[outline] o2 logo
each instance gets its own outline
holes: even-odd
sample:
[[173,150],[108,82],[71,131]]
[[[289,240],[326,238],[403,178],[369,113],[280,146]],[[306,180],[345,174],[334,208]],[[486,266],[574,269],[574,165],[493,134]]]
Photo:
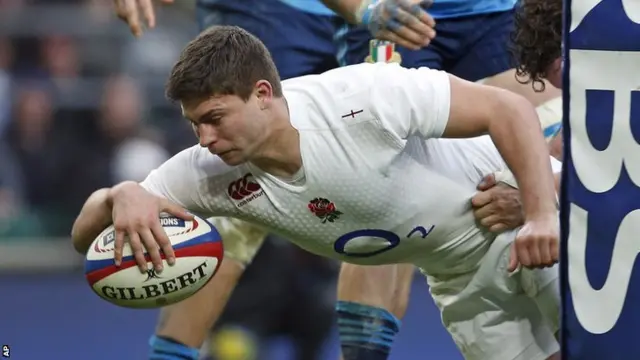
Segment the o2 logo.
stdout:
[[[576,317],[584,329],[593,334],[603,334],[609,332],[618,322],[626,299],[629,294],[629,284],[635,261],[640,251],[640,241],[636,238],[640,231],[640,147],[636,138],[640,139],[640,91],[635,90],[640,82],[637,66],[640,62],[640,52],[630,52],[571,50],[571,96],[570,111],[571,139],[571,159],[576,177],[569,180],[579,182],[585,189],[571,186],[567,194],[572,202],[569,206],[568,267],[568,278]],[[603,287],[595,289],[590,281],[589,276],[599,264],[587,266],[587,241],[592,252],[613,247],[610,264]],[[596,68],[601,69],[596,75],[592,69]]]
[[[390,231],[379,229],[363,229],[350,232],[343,235],[336,240],[334,244],[334,251],[339,254],[346,256],[363,258],[370,257],[389,251],[396,247],[400,244],[401,240],[399,235]],[[379,249],[361,253],[349,252],[346,249],[348,243],[361,238],[365,238],[370,239],[375,238],[385,240],[387,245]],[[406,238],[410,238],[414,236],[418,236],[424,239],[432,232],[436,225],[432,225],[428,229],[422,226],[418,226],[411,230],[406,236]]]

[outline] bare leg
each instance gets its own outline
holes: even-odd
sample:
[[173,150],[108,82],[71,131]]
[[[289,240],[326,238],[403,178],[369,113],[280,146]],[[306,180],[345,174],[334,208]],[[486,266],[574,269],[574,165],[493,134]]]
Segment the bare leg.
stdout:
[[197,293],[181,302],[165,307],[161,311],[155,335],[168,338],[194,348],[199,348],[226,305],[228,299],[244,270],[242,265],[234,260],[225,258],[216,274],[207,285]]
[[[404,264],[400,265],[362,266],[344,263],[341,268],[338,287],[338,325],[340,333],[343,360],[386,360],[393,343],[393,337],[399,331],[400,321],[407,309],[411,283],[415,269],[413,265]],[[387,341],[380,342],[380,338]]]
[[410,292],[411,284],[415,270],[415,266],[408,264],[380,265],[381,266],[362,266],[344,263],[341,268],[338,286],[338,300],[342,301],[355,302],[386,309],[392,313],[399,319],[403,318],[407,308]]

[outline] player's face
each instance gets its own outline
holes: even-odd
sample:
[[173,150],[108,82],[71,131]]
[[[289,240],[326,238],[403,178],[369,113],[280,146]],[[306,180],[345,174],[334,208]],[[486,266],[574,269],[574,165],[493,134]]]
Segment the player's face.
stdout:
[[200,100],[182,101],[183,116],[189,120],[199,141],[200,146],[208,148],[211,153],[218,156],[229,165],[236,165],[249,161],[264,142],[269,133],[267,117],[268,113],[263,93],[257,88],[245,103],[242,98],[235,95],[222,95]]

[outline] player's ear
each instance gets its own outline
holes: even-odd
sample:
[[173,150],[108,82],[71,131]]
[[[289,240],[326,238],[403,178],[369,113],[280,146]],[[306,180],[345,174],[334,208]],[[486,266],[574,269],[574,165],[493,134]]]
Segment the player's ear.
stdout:
[[271,84],[266,80],[259,80],[256,84],[254,89],[254,93],[258,100],[261,109],[266,109],[270,104],[273,97],[273,89]]

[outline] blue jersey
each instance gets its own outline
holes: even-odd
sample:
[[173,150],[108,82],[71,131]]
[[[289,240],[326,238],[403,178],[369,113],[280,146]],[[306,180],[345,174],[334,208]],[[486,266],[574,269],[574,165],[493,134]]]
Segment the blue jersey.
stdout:
[[513,9],[518,0],[434,0],[433,4],[428,10],[429,14],[433,16],[435,19],[450,18],[506,11]]
[[279,0],[290,6],[305,12],[321,15],[330,16],[335,15],[335,13],[324,5],[322,1],[318,0]]

